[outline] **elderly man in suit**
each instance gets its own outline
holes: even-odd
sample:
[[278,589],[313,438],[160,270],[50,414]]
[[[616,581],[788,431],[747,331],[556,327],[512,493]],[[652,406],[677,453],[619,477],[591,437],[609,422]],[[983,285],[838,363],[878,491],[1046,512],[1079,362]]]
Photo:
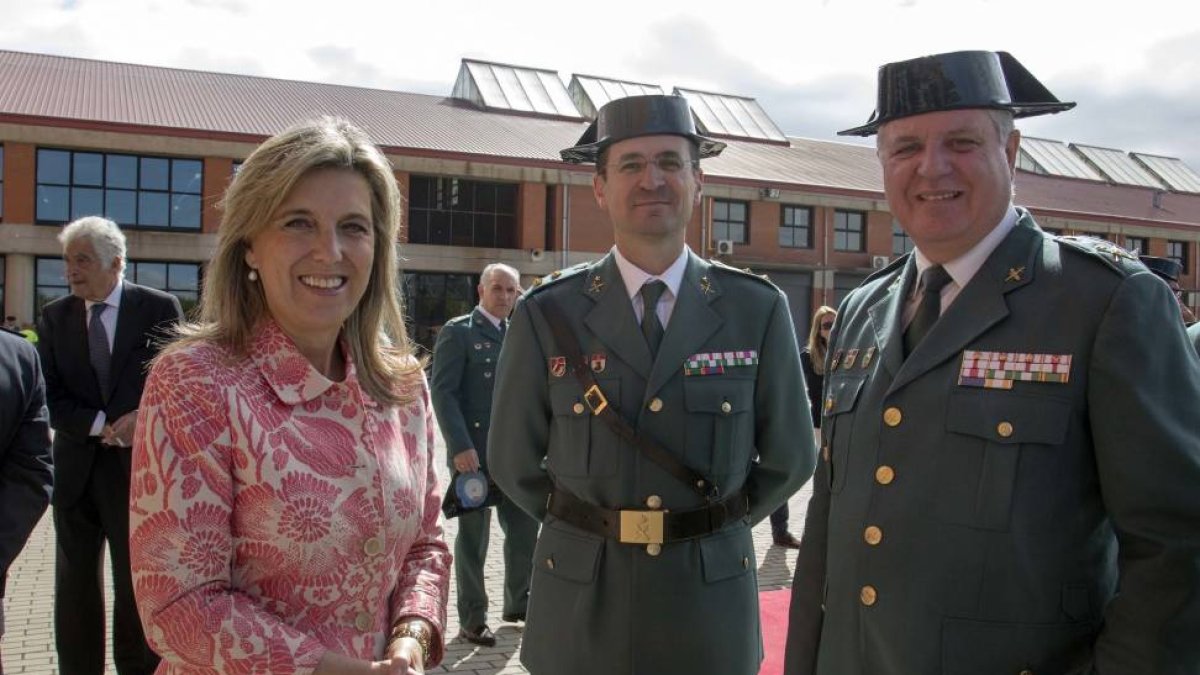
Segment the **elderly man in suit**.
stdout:
[[45,386],[40,364],[35,348],[23,336],[6,328],[0,328],[0,636],[4,633],[3,601],[8,571],[49,504],[53,479],[48,414],[45,403]]
[[[512,309],[520,290],[518,270],[498,262],[484,267],[478,284],[479,304],[471,313],[449,320],[440,332],[434,352],[431,392],[433,405],[446,445],[448,462],[454,478],[480,471],[487,475],[488,439],[496,365]],[[484,584],[484,564],[488,548],[491,508],[480,508],[461,514],[455,543],[454,562],[461,638],[483,646],[495,645],[495,637],[487,623],[488,600]],[[534,545],[539,524],[509,500],[502,500],[495,511],[505,535],[504,554],[504,592],[502,619],[509,622],[524,621],[526,616]],[[457,484],[453,483],[446,488],[453,491]]]
[[131,464],[130,444],[149,362],[159,352],[160,342],[182,316],[180,302],[172,295],[124,281],[125,237],[114,222],[100,217],[85,217],[66,225],[60,234],[71,294],[45,305],[42,314],[38,347],[44,368],[51,423],[54,429],[55,487],[53,502],[57,544],[55,607],[55,627],[60,673],[101,674],[105,663],[105,622],[100,568],[105,542],[109,548],[114,589],[113,648],[115,665],[120,673],[151,673],[159,661],[146,643],[136,610],[132,587],[128,545],[128,507]]
[[697,134],[687,101],[677,96],[642,96],[614,100],[603,107],[577,146],[563,151],[564,160],[596,163],[593,195],[612,220],[616,247],[600,260],[552,275],[519,302],[500,361],[490,440],[492,473],[504,492],[543,523],[534,558],[534,577],[521,660],[536,675],[756,673],[762,656],[752,524],[766,517],[808,479],[816,461],[794,329],[784,294],[764,278],[700,259],[685,244],[686,228],[701,197],[700,159],[718,154],[725,145]]
[[917,249],[869,278],[843,301],[832,338],[824,390],[823,445],[794,582],[785,672],[824,675],[1171,674],[1200,673],[1200,427],[1200,372],[1169,289],[1130,254],[1101,240],[1050,236],[1013,202],[1013,176],[1020,138],[1012,118],[1068,110],[1007,52],[956,52],[890,64],[881,68],[878,108],[868,124],[842,133],[877,134],[887,202]]

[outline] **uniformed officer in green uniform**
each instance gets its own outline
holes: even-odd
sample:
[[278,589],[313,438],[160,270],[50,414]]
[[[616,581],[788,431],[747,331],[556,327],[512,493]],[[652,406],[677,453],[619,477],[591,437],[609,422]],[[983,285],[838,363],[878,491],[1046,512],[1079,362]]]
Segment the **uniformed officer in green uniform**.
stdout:
[[521,660],[535,675],[661,675],[707,673],[756,674],[762,654],[751,525],[767,516],[809,478],[816,460],[796,340],[785,295],[763,278],[698,258],[685,244],[685,230],[701,197],[700,158],[716,155],[725,145],[697,134],[688,104],[680,97],[659,95],[617,99],[604,106],[577,146],[562,152],[567,161],[595,162],[594,197],[612,220],[616,245],[603,259],[552,275],[518,303],[499,369],[491,438],[493,475],[505,493],[543,523],[534,559],[534,579]]
[[1131,675],[1200,673],[1200,365],[1187,342],[1172,293],[1132,255],[1104,241],[1049,236],[1011,198],[1020,137],[1012,119],[1068,109],[1006,52],[957,52],[889,64],[880,70],[878,108],[868,124],[842,133],[877,135],[888,206],[917,249],[867,279],[842,302],[827,359],[821,453],[793,588],[785,673],[829,675]]
[[[509,315],[520,290],[518,272],[508,265],[492,264],[483,269],[478,287],[479,305],[469,314],[452,319],[443,326],[435,346],[431,387],[432,402],[447,448],[447,460],[453,475],[481,470],[488,473],[488,435],[496,366]],[[459,515],[454,561],[461,638],[485,646],[495,645],[495,638],[487,623],[488,600],[484,583],[484,566],[489,540],[491,508],[483,508]],[[498,519],[505,534],[503,620],[509,622],[524,621],[527,608],[533,549],[539,524],[510,501],[504,499],[496,508]]]

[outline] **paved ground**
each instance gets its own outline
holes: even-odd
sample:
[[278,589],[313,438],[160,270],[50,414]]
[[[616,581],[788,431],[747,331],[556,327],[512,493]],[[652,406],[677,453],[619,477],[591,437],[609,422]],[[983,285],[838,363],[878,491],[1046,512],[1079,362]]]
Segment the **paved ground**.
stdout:
[[[53,528],[48,513],[34,533],[28,545],[9,572],[5,613],[7,631],[0,642],[4,673],[49,675],[57,672],[53,635],[53,592],[54,546]],[[499,640],[494,648],[481,648],[456,638],[459,627],[455,610],[456,589],[452,580],[448,616],[446,656],[442,665],[429,673],[458,673],[466,675],[506,675],[526,672],[519,663],[518,655],[522,631],[520,626],[499,622],[499,600],[502,596],[502,557],[503,535],[498,523],[493,522],[489,553],[485,567],[488,590],[492,600],[492,628]],[[769,525],[764,520],[754,531],[760,588],[768,590],[790,586],[795,562],[795,551],[785,550],[771,544]],[[799,536],[811,487],[806,485],[790,502],[792,531]],[[452,520],[445,523],[446,539],[452,544],[458,521]],[[106,673],[115,673],[110,661]],[[439,440],[439,453],[444,452]],[[443,469],[443,484],[447,477]]]

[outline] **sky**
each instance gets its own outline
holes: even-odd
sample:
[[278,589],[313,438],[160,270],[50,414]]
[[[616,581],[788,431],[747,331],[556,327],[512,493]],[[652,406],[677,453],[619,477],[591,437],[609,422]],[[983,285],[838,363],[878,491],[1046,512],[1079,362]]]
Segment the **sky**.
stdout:
[[753,97],[787,135],[851,143],[873,141],[836,136],[836,131],[864,123],[874,107],[877,68],[884,63],[960,49],[1004,50],[1013,54],[1059,98],[1079,103],[1073,111],[1019,121],[1018,127],[1029,136],[1181,158],[1200,173],[1200,26],[1185,0],[1138,0],[1132,3],[1065,0],[694,0],[690,2],[521,0],[390,1],[335,0],[0,0],[0,49],[395,90],[449,96],[463,57],[557,71],[564,85],[580,74]]

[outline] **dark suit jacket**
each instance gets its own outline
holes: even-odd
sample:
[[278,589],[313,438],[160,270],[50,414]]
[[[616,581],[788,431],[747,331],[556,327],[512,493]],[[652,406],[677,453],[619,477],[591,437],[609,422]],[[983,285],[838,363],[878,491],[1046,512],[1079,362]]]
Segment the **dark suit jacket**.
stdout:
[[[56,488],[54,492],[54,505],[71,506],[82,495],[93,459],[94,450],[87,440],[97,412],[104,409],[107,423],[113,423],[123,415],[138,408],[149,363],[157,354],[168,330],[183,317],[179,299],[164,292],[123,281],[123,289],[112,353],[109,397],[106,405],[90,362],[87,339],[87,319],[84,300],[72,295],[57,299],[44,307],[39,328],[39,349],[44,370],[51,423],[55,431],[54,446]],[[128,460],[128,450],[122,454]]]
[[477,307],[472,313],[451,319],[440,331],[434,352],[431,386],[432,403],[446,444],[448,464],[453,467],[452,456],[473,447],[476,451],[482,468],[487,468],[487,443],[495,372],[502,340],[500,332]]
[[[691,254],[658,354],[653,360],[612,254],[596,262],[556,275],[527,293],[514,312],[500,361],[490,437],[492,476],[506,495],[544,524],[538,541],[522,659],[532,673],[584,675],[618,673],[669,675],[705,672],[744,675],[758,672],[761,652],[752,524],[771,513],[809,478],[815,463],[811,419],[803,413],[805,396],[792,320],[784,293],[761,277],[705,261]],[[682,510],[700,507],[704,500],[585,410],[583,389],[569,367],[591,368],[609,403],[637,429],[692,468],[709,476],[728,495],[742,489],[749,497],[750,516],[706,537],[666,544],[656,556],[637,546],[599,537],[546,514],[551,478],[586,501],[609,508],[641,508],[653,494],[665,509]],[[566,364],[543,311],[544,298],[550,296],[577,337],[587,364]],[[708,361],[711,354],[723,368],[689,368],[688,362]]]
[[[830,675],[1012,675],[1020,672],[1182,675],[1200,671],[1200,364],[1186,340],[1175,302],[1166,286],[1128,254],[1108,244],[1046,235],[1025,213],[907,360],[903,357],[901,311],[916,272],[910,256],[872,276],[842,302],[832,342],[824,395],[823,450],[796,569],[785,672]],[[969,351],[1070,356],[1066,381],[1011,380],[1012,363],[990,371],[988,387],[963,370]]]
[[45,403],[45,387],[38,357],[32,344],[18,334],[0,329],[0,597],[4,596],[7,572],[49,503],[53,478],[48,415]]

